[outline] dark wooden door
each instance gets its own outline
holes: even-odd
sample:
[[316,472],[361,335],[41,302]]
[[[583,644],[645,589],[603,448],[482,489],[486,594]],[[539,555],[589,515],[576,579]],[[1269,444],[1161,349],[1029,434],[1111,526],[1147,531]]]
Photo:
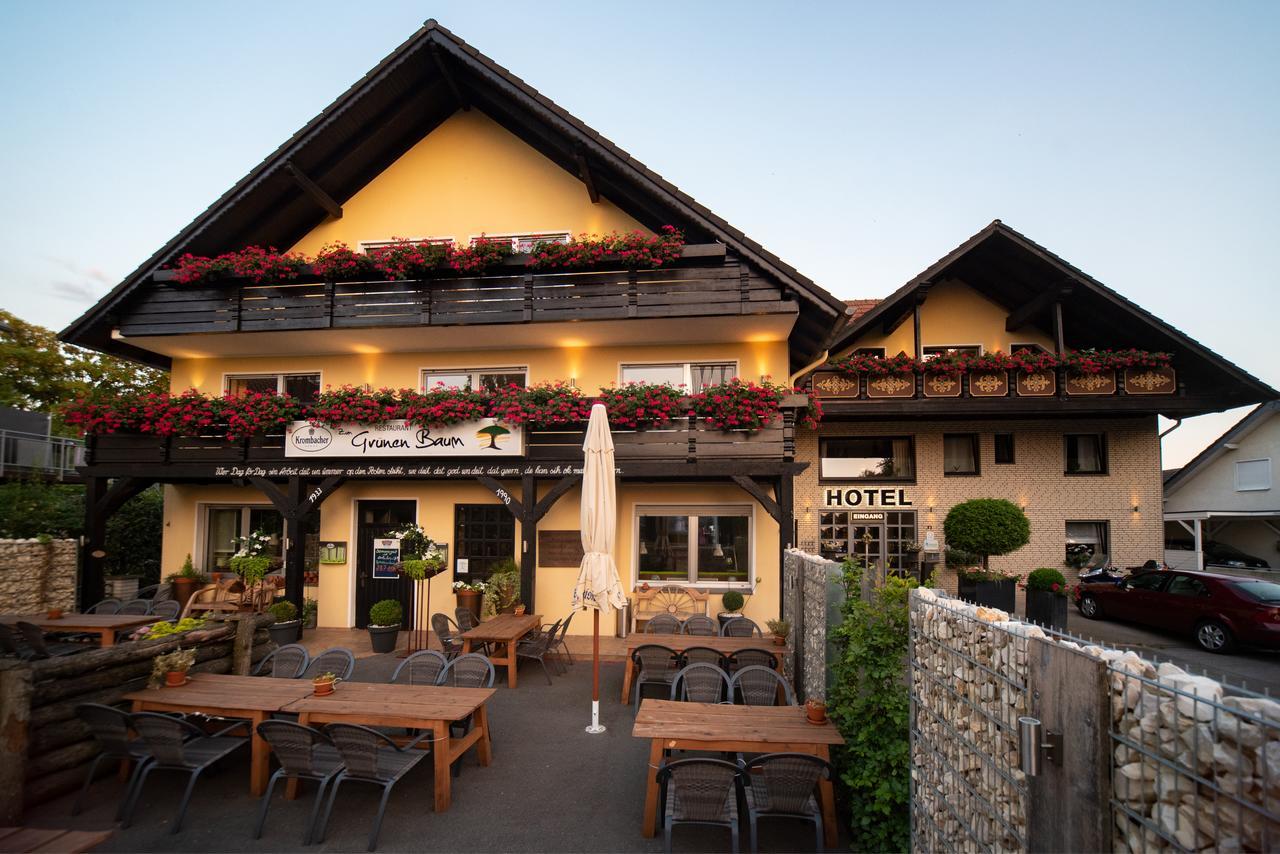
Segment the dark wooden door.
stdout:
[[373,578],[374,539],[387,537],[390,533],[416,521],[416,506],[414,501],[382,501],[359,501],[357,505],[356,597],[356,626],[363,629],[368,625],[369,609],[375,603],[384,599],[397,599],[403,608],[403,626],[413,626],[413,581],[402,577],[390,578]]

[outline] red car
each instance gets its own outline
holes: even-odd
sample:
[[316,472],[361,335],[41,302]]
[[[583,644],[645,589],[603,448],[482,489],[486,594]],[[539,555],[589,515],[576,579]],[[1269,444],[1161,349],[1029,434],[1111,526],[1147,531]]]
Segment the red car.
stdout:
[[1280,649],[1280,583],[1210,573],[1169,571],[1146,571],[1134,574],[1120,582],[1100,581],[1080,584],[1075,595],[1078,611],[1087,618],[1111,617],[1180,632],[1192,633],[1201,648],[1218,653],[1229,651],[1238,643],[1269,649]]

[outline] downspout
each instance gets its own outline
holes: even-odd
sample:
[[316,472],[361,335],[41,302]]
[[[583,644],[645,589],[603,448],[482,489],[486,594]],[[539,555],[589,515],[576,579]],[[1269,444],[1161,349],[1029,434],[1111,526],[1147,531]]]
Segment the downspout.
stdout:
[[1173,425],[1162,432],[1158,434],[1158,439],[1162,439],[1177,429],[1182,425],[1183,419],[1180,417],[1173,419]]
[[789,377],[788,385],[794,388],[797,379],[815,369],[824,363],[829,358],[829,349],[825,349],[822,353],[816,360],[801,369]]

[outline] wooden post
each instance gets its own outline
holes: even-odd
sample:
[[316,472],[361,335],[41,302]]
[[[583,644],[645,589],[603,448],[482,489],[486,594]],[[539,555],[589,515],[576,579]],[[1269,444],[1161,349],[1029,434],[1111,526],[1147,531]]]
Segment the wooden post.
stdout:
[[32,670],[28,664],[15,662],[5,662],[0,667],[0,693],[0,826],[17,827],[22,825],[28,754],[29,728],[33,683]]
[[84,534],[81,551],[80,569],[77,600],[80,610],[103,599],[105,592],[104,572],[106,515],[101,508],[108,489],[108,483],[105,478],[89,476],[85,478],[85,513]]
[[1111,818],[1111,756],[1110,729],[1111,711],[1106,663],[1097,658],[1039,639],[1029,639],[1028,714],[1041,720],[1044,734],[1057,733],[1055,757],[1042,752],[1041,774],[1028,778],[1027,847],[1032,852],[1087,851],[1110,851],[1113,825]]
[[520,563],[521,600],[525,605],[529,614],[536,614],[536,540],[537,518],[536,514],[537,496],[537,481],[533,475],[523,475],[522,482],[521,544]]
[[236,630],[232,648],[232,659],[231,672],[236,675],[249,675],[252,659],[254,636],[257,626],[256,615],[251,613],[229,615],[228,619],[236,623]]
[[286,598],[296,606],[300,615],[304,605],[305,539],[302,533],[302,523],[307,511],[300,510],[303,503],[303,486],[302,477],[289,477],[287,485],[287,495],[293,511],[284,515],[284,534],[287,545],[284,556],[285,588]]

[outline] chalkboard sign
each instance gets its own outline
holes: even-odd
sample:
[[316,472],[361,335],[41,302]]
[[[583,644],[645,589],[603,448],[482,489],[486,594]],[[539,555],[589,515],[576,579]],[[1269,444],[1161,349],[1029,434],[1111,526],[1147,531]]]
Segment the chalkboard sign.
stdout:
[[584,554],[580,530],[539,530],[538,535],[538,565],[548,567],[579,567]]
[[373,558],[372,577],[379,579],[394,579],[400,577],[395,567],[400,561],[400,540],[396,538],[378,538],[373,541]]

